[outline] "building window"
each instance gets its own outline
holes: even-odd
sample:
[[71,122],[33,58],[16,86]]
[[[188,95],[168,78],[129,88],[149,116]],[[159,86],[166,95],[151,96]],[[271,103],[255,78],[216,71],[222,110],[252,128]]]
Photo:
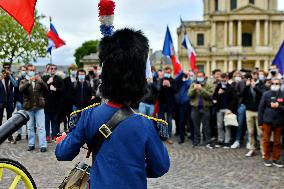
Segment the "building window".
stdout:
[[252,47],[252,34],[250,33],[243,33],[242,36],[242,45],[245,47]]
[[237,0],[231,0],[230,4],[231,8],[231,10],[233,10],[237,8]]
[[219,9],[219,0],[215,0],[215,11],[218,11]]
[[197,46],[204,46],[204,34],[197,34]]
[[255,4],[255,0],[249,0],[250,5],[251,4]]

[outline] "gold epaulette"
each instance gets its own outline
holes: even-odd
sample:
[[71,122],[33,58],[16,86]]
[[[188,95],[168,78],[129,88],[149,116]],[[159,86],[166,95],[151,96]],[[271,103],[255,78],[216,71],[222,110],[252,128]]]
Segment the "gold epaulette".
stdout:
[[82,112],[86,110],[97,106],[101,104],[99,103],[95,103],[91,105],[79,110],[77,110],[71,113],[70,116],[74,116],[72,115]]
[[155,118],[141,113],[135,113],[142,116],[150,120],[152,120],[156,122],[159,122],[163,124],[168,125],[168,123],[162,119]]

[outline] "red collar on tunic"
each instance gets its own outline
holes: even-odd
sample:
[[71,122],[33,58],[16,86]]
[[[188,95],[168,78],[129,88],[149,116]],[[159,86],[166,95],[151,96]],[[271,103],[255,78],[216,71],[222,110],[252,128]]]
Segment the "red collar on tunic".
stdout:
[[107,101],[107,105],[112,107],[115,108],[120,108],[124,106],[121,104],[109,101],[108,103]]

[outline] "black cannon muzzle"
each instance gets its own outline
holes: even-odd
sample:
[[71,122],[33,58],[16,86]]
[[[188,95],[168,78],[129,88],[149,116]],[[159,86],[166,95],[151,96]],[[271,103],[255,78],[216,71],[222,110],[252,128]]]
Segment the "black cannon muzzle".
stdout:
[[17,112],[9,119],[2,125],[0,127],[0,144],[1,144],[10,136],[16,131],[28,122],[29,118],[29,117],[26,111],[21,110]]

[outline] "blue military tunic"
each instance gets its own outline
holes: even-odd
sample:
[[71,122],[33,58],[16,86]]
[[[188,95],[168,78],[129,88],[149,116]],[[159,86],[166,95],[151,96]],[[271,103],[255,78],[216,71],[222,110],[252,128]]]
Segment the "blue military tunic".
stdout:
[[[91,189],[143,189],[147,188],[147,182],[146,178],[154,178],[159,177],[168,172],[170,165],[170,159],[166,148],[160,139],[154,125],[153,121],[146,118],[140,115],[134,114],[119,124],[112,134],[111,137],[104,142],[99,151],[95,161],[92,166],[91,173]],[[72,161],[79,153],[81,148],[85,143],[89,145],[95,142],[93,138],[101,125],[108,122],[108,121],[116,111],[118,107],[114,107],[107,104],[102,104],[100,106],[88,109],[83,112],[74,130],[60,143],[56,147],[55,153],[58,160],[61,161]]]

